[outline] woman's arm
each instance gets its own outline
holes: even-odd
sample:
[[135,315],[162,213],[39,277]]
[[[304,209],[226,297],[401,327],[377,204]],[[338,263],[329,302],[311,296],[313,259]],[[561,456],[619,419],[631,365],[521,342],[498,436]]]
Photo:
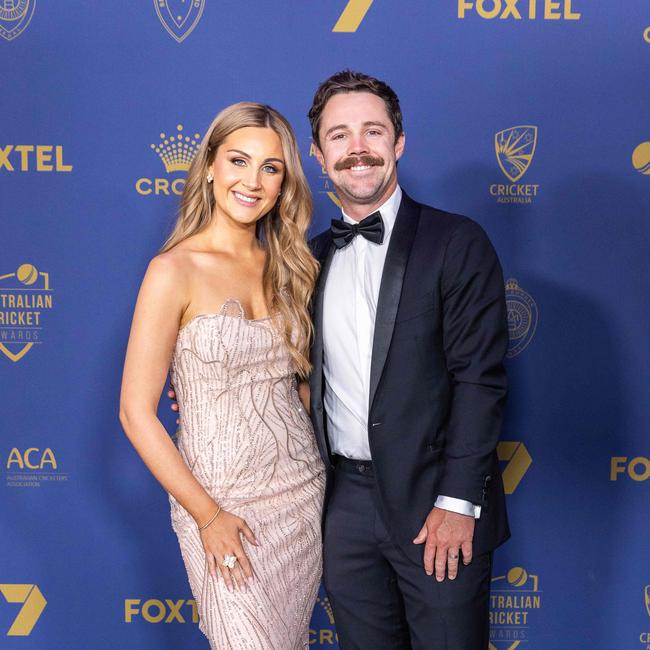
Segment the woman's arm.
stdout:
[[156,414],[158,404],[168,370],[182,312],[186,306],[183,302],[184,298],[183,275],[177,262],[167,256],[159,256],[150,262],[138,296],[129,339],[123,375],[120,405],[120,420],[129,439],[151,472],[168,492],[190,513],[199,526],[209,520],[218,506],[191,473]]
[[[210,573],[214,577],[219,569],[229,589],[245,587],[245,581],[253,576],[250,563],[242,545],[241,534],[252,544],[257,543],[251,530],[243,519],[221,509],[191,473],[156,414],[158,404],[167,374],[179,327],[181,317],[188,305],[187,297],[189,293],[181,264],[170,255],[162,255],[152,260],[146,273],[137,300],[127,351],[123,376],[120,406],[120,420],[129,439],[149,469],[162,485],[195,520],[199,529]],[[222,564],[225,555],[236,555],[238,565],[231,571]]]

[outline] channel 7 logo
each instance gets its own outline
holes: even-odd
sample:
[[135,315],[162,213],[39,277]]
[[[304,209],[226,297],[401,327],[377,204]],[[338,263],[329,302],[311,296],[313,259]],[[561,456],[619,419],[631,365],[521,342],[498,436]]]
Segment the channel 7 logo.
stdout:
[[33,584],[0,584],[0,592],[8,603],[22,603],[22,606],[7,633],[7,636],[28,636],[41,615],[46,606],[47,602],[37,585]]

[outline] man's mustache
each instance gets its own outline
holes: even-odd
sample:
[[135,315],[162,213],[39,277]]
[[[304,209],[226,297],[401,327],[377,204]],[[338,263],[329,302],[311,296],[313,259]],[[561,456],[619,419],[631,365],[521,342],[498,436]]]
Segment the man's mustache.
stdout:
[[385,163],[384,158],[366,155],[364,156],[346,158],[335,163],[334,168],[337,171],[345,170],[355,166],[363,165],[378,166],[383,166]]

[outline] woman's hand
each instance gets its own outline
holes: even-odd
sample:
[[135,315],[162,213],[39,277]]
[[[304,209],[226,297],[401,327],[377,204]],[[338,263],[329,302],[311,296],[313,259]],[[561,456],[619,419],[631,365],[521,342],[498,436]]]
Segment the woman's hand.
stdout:
[[[257,546],[258,544],[252,531],[244,520],[222,509],[215,520],[200,532],[201,541],[203,545],[211,577],[217,578],[217,566],[230,592],[236,589],[246,589],[247,580],[253,579],[253,573],[251,565],[242,545],[241,534],[250,543]],[[232,570],[225,566],[223,562],[226,555],[236,556],[237,560]]]

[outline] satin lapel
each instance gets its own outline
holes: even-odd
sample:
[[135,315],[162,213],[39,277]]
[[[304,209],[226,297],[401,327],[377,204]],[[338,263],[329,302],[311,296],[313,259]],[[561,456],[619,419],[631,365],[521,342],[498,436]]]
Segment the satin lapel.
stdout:
[[419,217],[419,207],[404,193],[391,236],[383,270],[378,299],[373,342],[370,380],[369,407],[371,410],[374,398],[384,367],[390,346],[406,268],[416,231]]
[[318,446],[324,461],[329,465],[329,454],[325,431],[323,398],[323,309],[325,285],[335,250],[335,246],[331,245],[321,264],[321,268],[315,292],[313,313],[314,325],[314,340],[311,351],[312,374],[310,383],[311,389],[311,404]]

